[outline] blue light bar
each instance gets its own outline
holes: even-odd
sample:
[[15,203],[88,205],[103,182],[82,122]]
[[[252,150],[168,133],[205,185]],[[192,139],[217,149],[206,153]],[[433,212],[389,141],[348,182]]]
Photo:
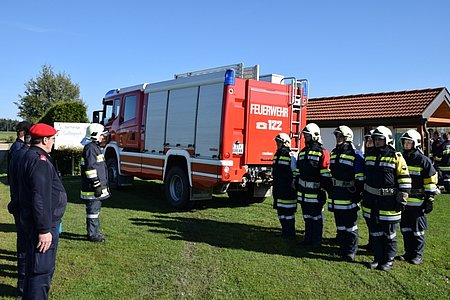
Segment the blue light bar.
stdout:
[[303,81],[302,84],[303,96],[307,98],[308,96],[309,91],[308,90],[308,86],[307,81]]
[[117,90],[115,89],[111,89],[113,90],[109,90],[105,95],[106,98],[107,96],[115,94]]
[[235,84],[235,71],[232,69],[230,69],[226,71],[225,76],[225,85],[230,85],[234,86]]

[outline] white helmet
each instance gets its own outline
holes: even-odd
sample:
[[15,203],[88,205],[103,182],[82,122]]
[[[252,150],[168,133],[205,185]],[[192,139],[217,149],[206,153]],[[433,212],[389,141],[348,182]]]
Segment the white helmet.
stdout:
[[353,132],[348,126],[342,125],[336,128],[333,133],[335,135],[338,133],[342,134],[344,137],[344,141],[353,143]]
[[363,137],[367,139],[368,138],[373,138],[371,137],[374,131],[374,129],[373,129],[368,132],[370,133],[368,133]]
[[99,141],[99,139],[102,134],[104,134],[104,126],[100,124],[96,123],[92,123],[94,124],[90,124],[86,129],[86,133],[85,136],[83,140]]
[[321,134],[320,133],[320,129],[317,124],[313,123],[309,123],[302,131],[302,133],[309,134],[311,135],[312,139],[312,141],[315,141],[321,144],[322,144]]
[[289,147],[291,146],[291,140],[288,134],[284,133],[280,133],[275,137],[275,141],[281,141],[284,146]]
[[421,136],[419,132],[418,133],[415,129],[411,129],[402,134],[401,139],[402,140],[409,140],[414,142],[414,148],[420,148],[421,144]]
[[384,126],[378,126],[378,127],[374,129],[371,136],[373,140],[375,137],[384,138],[386,141],[386,145],[394,146],[394,141],[392,133],[390,129]]

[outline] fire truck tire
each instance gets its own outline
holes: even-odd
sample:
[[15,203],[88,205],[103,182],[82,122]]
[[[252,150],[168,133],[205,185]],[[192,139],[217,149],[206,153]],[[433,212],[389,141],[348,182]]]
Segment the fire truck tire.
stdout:
[[108,181],[109,187],[114,189],[118,189],[120,188],[119,183],[119,176],[118,163],[116,159],[117,158],[111,157],[107,159],[107,163]]
[[189,181],[185,170],[178,166],[174,166],[170,168],[167,174],[164,185],[164,193],[167,200],[172,207],[180,209],[184,208],[189,204],[190,186]]

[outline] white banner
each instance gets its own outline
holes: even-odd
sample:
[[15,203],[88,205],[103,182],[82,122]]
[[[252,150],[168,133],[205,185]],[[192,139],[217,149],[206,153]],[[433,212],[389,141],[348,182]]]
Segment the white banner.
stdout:
[[58,148],[83,148],[81,142],[84,137],[86,132],[86,128],[91,124],[89,123],[75,123],[55,122],[54,127],[58,132],[56,135],[54,147],[57,151]]

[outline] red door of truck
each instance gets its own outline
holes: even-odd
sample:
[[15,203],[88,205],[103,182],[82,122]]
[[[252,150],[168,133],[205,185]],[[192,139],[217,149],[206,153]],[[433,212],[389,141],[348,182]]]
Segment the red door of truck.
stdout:
[[245,164],[252,165],[271,164],[276,150],[276,146],[274,139],[277,134],[284,132],[290,135],[291,108],[290,103],[292,100],[289,85],[276,84],[260,81],[248,80],[246,100],[247,100],[246,111],[245,143],[244,147],[245,157]]

